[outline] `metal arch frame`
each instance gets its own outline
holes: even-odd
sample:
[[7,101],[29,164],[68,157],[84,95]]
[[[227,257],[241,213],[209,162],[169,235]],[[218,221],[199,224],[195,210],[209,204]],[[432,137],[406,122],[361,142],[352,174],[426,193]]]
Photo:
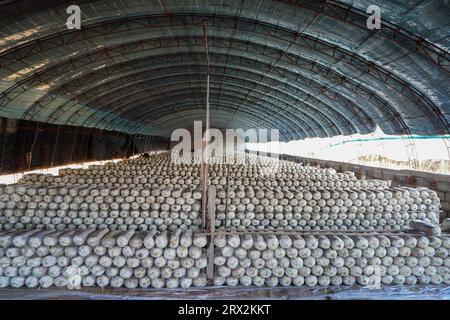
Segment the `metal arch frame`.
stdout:
[[[142,123],[137,125],[138,129],[138,130],[144,128],[144,127],[142,124]],[[122,118],[118,120],[121,123],[126,122],[126,119]],[[112,115],[109,115],[116,119],[118,118],[117,115],[110,114]],[[194,102],[191,104],[198,105],[199,105],[199,102]],[[146,119],[147,122],[152,122],[153,124],[153,121]],[[102,127],[107,128],[108,126],[108,124],[107,124]],[[185,100],[182,105],[186,105]],[[111,125],[112,121],[109,121],[109,125]],[[129,129],[131,125],[129,123],[128,127]],[[93,114],[96,115],[96,112],[91,113]],[[247,120],[249,119],[245,119],[243,120]],[[130,131],[125,131],[128,132]],[[169,129],[170,131],[170,128]]]
[[[249,128],[253,129],[257,128],[260,124],[253,121],[249,116],[245,118],[241,118],[242,121],[236,122],[237,126],[233,128],[227,128],[230,129],[238,129]],[[188,117],[191,117],[190,121],[196,120],[205,114],[201,111],[201,106],[197,104],[191,105],[193,106],[187,105],[195,111],[187,110],[186,113]],[[226,124],[223,120],[223,116],[230,115],[222,110],[220,110],[216,113],[218,113],[219,117],[210,121],[213,123],[219,123],[220,125],[214,128],[222,128]],[[280,133],[280,139],[283,141],[288,141],[294,138],[303,138],[299,135],[293,136]],[[178,127],[180,123],[176,123],[176,117],[171,113],[166,119],[171,122],[175,121],[175,126],[172,127]],[[200,116],[195,116],[198,114]],[[180,112],[183,114],[184,112]],[[133,128],[130,129],[133,130]]]
[[[382,20],[381,35],[387,39],[394,42],[399,43],[404,47],[414,48],[433,63],[445,68],[450,66],[449,61],[450,61],[449,54],[444,50],[423,38],[399,26],[393,24],[386,20]],[[325,0],[301,1],[301,3],[297,0],[277,0],[276,2],[302,9],[318,12],[322,15],[341,21],[346,22],[357,28],[367,31],[365,23],[368,17],[367,13],[349,5],[335,0]],[[170,20],[179,13],[169,12],[165,10],[165,18]],[[123,21],[127,23],[127,28],[129,28],[129,17],[114,19],[118,21]],[[20,46],[39,43],[39,40],[31,40]],[[93,25],[104,25],[112,20],[104,20]],[[20,8],[21,15],[33,11]],[[50,35],[58,34],[61,35],[68,32],[65,29],[64,32],[56,32]],[[233,19],[242,17],[232,15]],[[5,11],[0,6],[0,12]],[[59,0],[58,4],[66,1]],[[47,0],[47,7],[51,1]],[[40,1],[34,1],[38,3],[43,3]],[[92,4],[92,0],[88,4]],[[82,33],[86,32],[83,29]],[[434,54],[438,57],[433,57]],[[40,38],[46,38],[45,36]]]
[[[367,115],[366,118],[367,120]],[[339,112],[339,111],[338,110],[338,112]]]
[[[121,81],[124,85],[128,85],[130,83],[125,81],[129,76],[137,82],[138,82],[136,75],[140,74],[141,70],[140,72],[134,73],[130,76],[129,72],[125,77],[116,79],[110,81],[110,82],[117,81]],[[296,88],[296,90],[301,91],[303,91],[303,94],[310,97],[312,97],[312,95],[306,93],[306,91],[302,89]],[[79,95],[73,100],[80,100],[84,99],[84,97]],[[343,112],[340,110],[333,109],[332,107],[328,106],[328,108],[332,108],[334,112],[341,113]],[[96,88],[96,89],[98,91],[98,95],[105,91]],[[349,104],[354,104],[350,100],[346,99],[347,100],[346,104],[351,103]],[[371,119],[367,115],[363,115],[365,119]],[[93,101],[89,100],[85,103],[89,104]],[[158,75],[163,73],[167,73],[165,72],[158,72]],[[308,101],[308,97],[303,101],[307,102]],[[273,81],[280,81],[276,79],[273,79]],[[313,99],[319,100],[317,98],[313,97]],[[287,83],[285,82],[281,82],[286,85]],[[182,65],[182,67],[183,67],[188,65]],[[57,113],[58,110],[53,111]],[[230,70],[233,68],[227,68]],[[147,71],[141,71],[144,73]],[[250,77],[248,78],[244,78],[246,79],[250,79]],[[107,82],[103,84],[106,84],[105,85],[109,82]],[[54,119],[57,117],[53,117]],[[336,101],[336,99],[333,100]],[[63,107],[63,105],[60,106]]]
[[[328,120],[329,121],[324,121],[324,122],[329,124],[327,126],[321,125],[320,127],[328,133],[326,136],[329,136],[330,132],[327,128],[332,128],[336,130],[339,135],[340,130],[338,130],[332,122]],[[312,117],[307,114],[309,113],[296,109],[294,110],[302,115],[306,115],[304,116],[309,119],[313,119]],[[294,118],[298,118],[298,121],[300,121],[299,115],[298,115],[291,111],[291,107],[287,109],[290,111],[288,113],[292,115]],[[133,103],[137,101],[147,100],[150,96],[144,96],[144,98],[140,99],[136,99],[132,101]],[[126,108],[121,110],[127,110],[128,112],[128,109],[133,108],[134,105],[131,105]],[[147,89],[143,89],[138,92],[134,92],[139,94],[141,92],[147,92]],[[104,119],[105,118],[100,118],[97,122],[97,123],[101,123]],[[89,123],[87,118],[83,124],[81,125],[88,123]],[[121,112],[116,115],[121,116]],[[153,103],[149,100],[149,104]],[[323,114],[322,116],[322,120],[324,118]],[[177,90],[171,90],[173,91],[171,92],[175,91]],[[262,103],[259,104],[262,105]],[[238,86],[241,87],[243,86]],[[315,119],[314,122],[316,121]]]
[[[273,128],[277,127],[281,129],[284,136],[290,136],[290,139],[300,138],[304,137],[308,137],[304,129],[299,127],[298,130],[293,130],[292,124],[287,125],[287,124],[283,122],[279,123],[269,117],[264,117],[259,114],[256,114],[246,110],[241,111],[249,116],[254,120],[252,122],[257,125],[257,127],[265,128],[269,127]],[[234,100],[224,99],[222,106],[227,106],[219,112],[224,112],[224,110],[235,109],[240,105]],[[190,106],[196,110],[200,112],[202,104],[200,100],[196,103],[191,103],[189,104],[183,101],[182,103],[178,103],[178,105],[183,107]],[[143,114],[144,115],[148,113],[152,113],[154,112],[153,108],[152,110],[141,109],[139,115]],[[145,121],[154,122],[154,120],[146,120],[148,119],[142,121],[141,127],[145,127]],[[130,127],[124,127],[125,132],[129,132]],[[249,120],[246,118],[240,118],[240,122]],[[186,97],[186,94],[179,94],[178,97]],[[170,112],[166,114],[175,117],[177,116]],[[180,114],[184,111],[179,111]],[[262,107],[256,107],[260,109]],[[259,121],[255,121],[256,118]],[[181,124],[180,127],[184,127]],[[299,132],[302,133],[300,136]]]
[[[182,97],[184,102],[188,96],[189,98],[189,93],[184,92],[189,90],[189,88],[181,88],[181,87],[177,90],[177,94],[173,94],[174,90],[164,91],[162,94],[160,93],[154,95],[161,98],[152,100],[153,104],[159,101],[168,101],[169,96],[172,100],[178,97]],[[264,111],[264,115],[270,114],[266,111],[272,110],[269,106],[276,107],[281,110],[281,107],[277,106],[273,103],[267,102],[263,104],[251,105],[247,103],[250,111],[252,107],[260,111]],[[118,117],[126,118],[127,114],[131,112],[137,117],[141,119],[139,112],[139,108],[134,109],[132,106],[128,109],[124,109],[124,112],[120,113],[114,115],[111,121]],[[294,120],[288,117],[284,114],[279,113],[278,116],[281,120],[292,125],[289,127],[293,133],[299,127]],[[146,101],[150,97],[148,96],[141,99],[137,99],[133,102],[139,103],[139,101],[145,103],[136,105],[140,107],[149,105]],[[297,116],[296,121],[303,123],[307,127],[308,127],[312,130],[314,129],[302,119]],[[236,90],[233,93],[238,101],[242,101],[243,100],[238,98],[240,91]],[[156,122],[159,120],[154,118],[149,118],[150,121]],[[215,92],[211,90],[211,96],[215,96]],[[233,96],[227,93],[226,97],[231,97]],[[160,109],[152,109],[155,113]],[[161,108],[167,108],[167,105],[161,104],[164,106]],[[317,129],[321,128],[320,123]],[[310,118],[309,116],[305,115],[306,117]],[[323,128],[322,131],[326,132]],[[242,103],[238,104],[242,106]]]
[[[305,105],[308,109],[314,110],[313,115],[319,114],[321,119],[322,119],[329,124],[332,123],[332,126],[326,126],[332,128],[336,129],[339,134],[346,134],[340,129],[343,127],[335,126],[336,122],[333,123],[328,116],[332,116],[331,114],[327,114],[320,110],[315,110],[313,105],[310,104],[305,101],[306,100],[302,101],[293,96],[279,90],[283,95],[287,95],[291,97],[291,99],[299,100],[298,102]],[[150,89],[142,85],[155,80],[156,79],[150,80],[143,80],[139,82],[130,83],[129,87],[134,87],[138,85],[140,89],[129,92],[127,96],[144,91]],[[255,83],[255,81],[246,79],[229,76],[224,76],[220,75],[219,78],[228,78],[233,79],[234,83],[242,82],[241,83],[240,87],[245,87],[241,84],[245,82],[251,83]],[[121,100],[121,98],[115,100],[111,100],[111,102],[101,107],[106,108],[110,105],[114,104],[117,100]],[[174,74],[169,77],[184,77],[189,78],[187,74],[181,75]],[[267,85],[264,86],[269,90],[277,91],[276,89]],[[353,123],[348,120],[344,122],[349,126],[352,127]],[[201,74],[189,74],[191,76],[198,76]],[[336,117],[343,117],[338,114],[335,114]],[[129,86],[123,88],[124,92]],[[289,104],[292,109],[293,104]],[[159,80],[163,78],[155,78]],[[212,81],[210,82],[214,83],[217,81]],[[258,92],[260,95],[261,93],[259,90]],[[214,103],[218,106],[220,104]],[[227,85],[231,85],[228,82]],[[346,119],[346,117],[342,118]],[[294,110],[297,111],[297,109]]]
[[[232,97],[233,96],[227,93],[226,93],[222,95],[226,96],[225,97],[223,106],[227,106],[231,104],[236,104],[237,107],[243,106],[232,99],[228,99],[228,97]],[[322,128],[324,126],[320,127],[311,127],[311,125],[306,123],[305,127],[309,127],[309,128],[308,132],[314,131]],[[182,101],[180,102],[178,101],[174,102],[176,103],[169,105],[172,106],[174,105],[181,106],[186,104]],[[163,105],[157,108],[156,109],[156,111],[166,109],[167,105]],[[145,109],[148,104],[144,103],[139,106],[140,109]],[[265,108],[258,105],[258,106],[253,108],[260,110],[266,109]],[[144,110],[144,112],[155,112],[155,108],[150,110]],[[245,113],[249,113],[246,111],[248,108],[240,110],[236,108],[235,110],[241,111],[245,111]],[[182,93],[182,94],[176,96],[180,96],[181,98],[186,97],[186,94]],[[211,95],[216,95],[219,93],[215,92]],[[170,115],[170,112],[166,113]],[[304,120],[300,121],[304,123]],[[306,134],[306,136],[310,136],[308,135]],[[291,122],[291,120],[288,121]]]
[[[260,24],[258,23],[260,22],[256,21],[253,23]],[[274,32],[277,32],[280,29],[275,29],[276,31]],[[345,49],[337,49],[342,51]],[[303,35],[303,37],[301,38],[307,37]],[[390,71],[388,74],[392,75],[391,74]],[[214,16],[215,18],[218,16]],[[335,48],[336,50],[336,45]],[[384,72],[386,72],[385,70]]]
[[[421,101],[419,100],[415,100],[417,101],[412,101],[416,104]],[[369,69],[372,69],[372,66],[369,66]],[[403,87],[402,90],[406,88],[408,87]],[[402,94],[405,94],[405,91],[403,91]],[[384,78],[383,81],[386,81]],[[409,96],[410,95],[406,96],[409,97]],[[336,49],[338,48],[333,48]],[[352,66],[354,66],[353,64]]]
[[[298,121],[300,124],[304,122],[302,118],[298,117],[301,115],[304,115],[305,119],[317,124],[317,129],[325,133],[325,135],[319,134],[317,135],[321,137],[328,136],[329,133],[328,128],[334,128],[334,126],[327,126],[321,125],[321,123],[310,116],[306,113],[299,110],[295,110],[301,114],[297,114],[288,109],[288,112],[294,120]],[[146,104],[150,96],[145,95],[143,98],[132,101],[132,105],[125,109],[123,109],[124,112],[117,114],[118,116],[122,115],[123,117],[127,113],[134,109],[135,105],[134,102],[145,102]],[[261,103],[256,106],[262,106],[258,109],[264,110],[267,109],[272,110],[271,106],[276,106],[276,104],[272,102],[267,102],[267,99],[261,101],[265,103]],[[229,90],[229,88],[226,92],[230,91],[235,93],[237,98],[237,93],[241,92],[237,90]],[[168,91],[164,91],[164,93],[168,93],[168,96],[171,97],[170,93],[176,90],[170,90]],[[180,86],[178,91],[183,91],[184,87]],[[138,107],[145,105],[143,104],[138,104]],[[217,89],[217,85],[211,88]],[[154,100],[150,100],[150,104],[154,102]],[[165,109],[168,105],[164,105]],[[146,89],[141,92],[146,92]],[[156,120],[152,118],[152,120],[157,121],[157,118]],[[239,88],[241,86],[234,86]],[[232,95],[227,94],[228,97]],[[291,119],[286,117],[289,121]],[[200,85],[195,87],[201,87]],[[251,107],[255,109],[255,106]],[[282,109],[280,106],[278,109]],[[329,125],[330,123],[333,125],[330,120]],[[306,126],[310,126],[307,123]],[[287,110],[286,108],[282,110]],[[158,109],[154,110],[157,111]],[[259,94],[262,95],[262,93]],[[250,105],[251,104],[245,104]]]
[[[423,38],[401,27],[382,19],[381,24],[381,32],[375,31],[382,34],[381,36],[406,48],[410,48],[419,53],[428,60],[449,72],[450,70],[450,57],[449,53]],[[342,2],[334,0],[319,0],[322,14],[348,23],[360,29],[367,30],[366,21],[369,15],[365,12]],[[276,0],[277,2],[284,3],[300,8],[305,8],[305,3],[301,0]]]
[[[187,105],[186,110],[179,112],[184,116],[186,116],[191,123],[199,119],[204,114],[198,104]],[[257,130],[257,128],[261,126],[261,124],[256,122],[248,117],[240,119],[243,121],[236,122],[234,127],[226,129],[241,129],[246,130],[247,128]],[[210,121],[213,123],[221,124],[213,129],[224,128],[227,123],[225,119],[230,116],[230,113],[223,110],[220,110],[216,113],[220,116]],[[294,139],[299,139],[304,137],[298,133],[294,135],[288,132],[280,132],[280,137],[288,141]],[[179,127],[180,123],[176,120],[178,119],[172,114],[170,114],[164,118],[164,121],[170,121],[173,127]]]
[[[289,135],[291,139],[300,138],[305,138],[310,136],[306,132],[305,128],[299,127],[295,127],[295,123],[291,120],[287,122],[277,122],[269,117],[264,117],[257,113],[253,113],[246,109],[239,111],[245,114],[254,119],[258,119],[259,120],[254,122],[261,128],[280,128],[284,136]],[[223,108],[222,112],[229,109],[232,110],[236,110],[241,105],[234,99],[223,99],[221,106],[227,108]],[[182,107],[189,106],[199,109],[201,105],[201,101],[195,104],[186,104],[183,99],[181,103],[178,101],[175,103]],[[154,113],[156,111],[153,109],[140,109],[142,110],[136,114],[140,116],[150,113]],[[188,95],[185,93],[181,93],[176,96],[182,99]],[[164,115],[167,116],[173,115],[170,111]],[[256,109],[263,109],[259,105]],[[129,128],[125,128],[125,130],[127,133]],[[164,109],[165,105],[159,108]],[[143,122],[142,126],[145,126],[145,122]],[[242,121],[247,118],[241,118]],[[311,127],[309,131],[314,130]],[[154,118],[150,121],[154,122]],[[215,93],[210,96],[212,96],[217,93]]]
[[[246,127],[250,125],[252,129],[253,128],[256,128],[262,124],[254,120],[256,119],[246,118],[242,118],[241,121],[237,122],[237,125],[241,128]],[[191,103],[193,104],[183,105],[186,106],[190,106],[194,112],[200,114],[200,115],[204,115],[204,113],[201,107],[203,107],[197,103]],[[184,111],[180,111],[180,113],[183,117],[186,116],[187,120],[191,123],[192,123],[191,119],[187,117],[191,117],[192,111],[187,111],[190,113],[186,115]],[[222,110],[218,110],[218,114],[223,115],[228,115],[227,111]],[[174,118],[172,120],[176,121],[176,120],[180,118],[178,117],[173,114],[170,115]],[[213,120],[214,121],[220,123],[221,117],[219,117]],[[144,121],[143,125],[141,122],[140,126],[145,126],[146,124]],[[130,127],[128,131],[132,131],[134,128]],[[195,118],[192,120],[197,120],[200,118]],[[189,128],[192,126],[186,126],[188,127],[183,127],[185,128]],[[289,137],[292,138],[292,136]]]
[[336,49],[336,48],[335,47],[335,49]]
[[[140,79],[133,82],[126,82],[126,85],[120,89],[118,90],[123,90],[123,88],[131,85],[132,84],[138,84],[144,82],[151,81],[156,78],[152,78],[150,79],[143,79],[145,80]],[[234,76],[226,75],[215,75],[219,77],[223,77],[234,78],[244,81],[254,81],[253,79],[243,78],[239,78]],[[87,99],[86,104],[90,105],[91,104],[98,104],[97,98],[94,98],[97,100],[88,100]],[[107,100],[111,102],[115,101],[116,100],[107,99],[103,99],[106,101]],[[292,96],[292,94],[286,93],[284,91],[280,91],[284,94],[288,94]],[[77,100],[83,99],[78,96]],[[159,80],[162,77],[158,77]],[[306,98],[304,101],[307,102]],[[188,75],[187,73],[184,75]],[[326,108],[330,108],[329,106]],[[164,74],[166,74],[165,71]],[[272,89],[276,90],[273,88],[272,88]],[[345,115],[344,118],[346,118]],[[115,93],[117,92],[116,90]]]
[[[198,76],[201,74],[185,73],[180,73],[176,74],[172,74],[160,77],[137,81],[138,82],[131,82],[126,86],[122,87],[119,91],[125,91],[122,93],[116,92],[120,97],[116,99],[104,99],[109,101],[108,103],[100,105],[105,109],[113,112],[118,109],[109,109],[108,107],[114,104],[124,107],[129,104],[121,104],[121,100],[127,100],[129,96],[139,92],[148,90],[150,92],[154,91],[149,88],[142,85],[152,82],[157,82],[169,78],[183,77],[189,78],[190,75],[194,75]],[[265,84],[265,89],[278,92],[284,96],[287,96],[301,104],[305,104],[310,109],[314,110],[313,115],[320,114],[322,120],[324,117],[326,122],[330,123],[332,122],[321,109],[316,109],[315,107],[304,100],[297,98],[293,95],[269,86]],[[224,75],[214,75],[221,78],[229,78],[234,80],[234,82],[246,82],[253,83],[257,82],[253,80]],[[337,112],[334,116],[345,118],[345,124],[351,126],[352,124],[348,118]],[[127,90],[130,86],[136,88],[136,84],[140,89],[131,91]],[[172,86],[175,84],[169,83],[170,84],[164,83],[164,87]],[[94,103],[91,101],[87,101],[88,106],[89,105]],[[333,126],[336,130],[340,131],[339,127]],[[291,108],[295,104],[290,103]],[[157,86],[158,89],[161,86]],[[94,104],[98,106],[98,103]],[[330,116],[333,116],[331,113]]]

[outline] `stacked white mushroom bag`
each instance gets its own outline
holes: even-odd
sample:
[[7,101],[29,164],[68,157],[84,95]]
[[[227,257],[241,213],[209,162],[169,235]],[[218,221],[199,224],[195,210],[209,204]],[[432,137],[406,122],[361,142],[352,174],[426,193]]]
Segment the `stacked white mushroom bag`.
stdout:
[[11,287],[45,288],[52,287],[97,287],[158,288],[183,288],[206,285],[206,252],[207,238],[189,230],[185,231],[179,230],[173,232],[152,230],[148,232],[96,230],[92,229],[65,231],[37,230],[29,231],[12,231],[0,233],[0,288]]
[[[210,183],[217,188],[216,227],[226,229],[272,230],[276,229],[293,230],[328,230],[361,231],[365,230],[396,231],[407,229],[410,220],[417,219],[437,225],[440,202],[435,191],[423,188],[390,188],[386,181],[372,180],[359,180],[350,172],[338,173],[330,169],[321,169],[285,161],[249,155],[241,155],[231,163],[221,163],[217,158],[210,167]],[[87,169],[63,169],[60,176],[48,176],[36,174],[24,176],[17,184],[0,186],[0,228],[7,230],[12,229],[44,228],[62,230],[68,228],[108,228],[114,230],[146,230],[155,225],[159,230],[198,229],[201,224],[201,197],[199,171],[199,164],[173,163],[168,153],[151,157],[91,166]]]
[[218,286],[317,286],[380,285],[449,284],[449,237],[438,233],[420,234],[420,227],[410,234],[404,233],[411,224],[432,230],[438,229],[440,201],[435,192],[424,188],[390,187],[386,181],[372,180],[358,180],[352,172],[338,173],[332,170],[250,155],[240,155],[225,164],[222,157],[213,159],[209,171],[209,183],[216,187],[216,232],[213,238],[213,254],[208,256],[206,249],[211,238],[202,231],[200,164],[172,162],[169,153],[157,155],[91,166],[87,169],[64,169],[56,176],[38,174],[26,175],[17,184],[0,185],[0,287],[84,287],[171,288],[207,285],[206,268],[209,262],[214,271],[210,284]]
[[400,234],[396,235],[331,235],[327,234],[289,235],[237,234],[233,235],[216,235],[214,242],[216,250],[214,260],[215,268],[214,285],[241,286],[336,286],[357,284],[363,286],[434,284],[450,284],[450,237],[432,237]]

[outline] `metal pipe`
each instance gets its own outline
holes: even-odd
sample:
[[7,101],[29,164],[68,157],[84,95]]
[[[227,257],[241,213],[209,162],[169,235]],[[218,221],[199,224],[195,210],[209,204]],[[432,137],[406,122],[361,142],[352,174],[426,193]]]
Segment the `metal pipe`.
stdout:
[[202,219],[203,228],[207,228],[207,224],[206,217],[208,213],[207,206],[207,201],[208,177],[209,179],[208,170],[208,157],[207,144],[209,140],[209,128],[210,124],[209,103],[210,76],[209,56],[208,51],[208,41],[206,24],[206,20],[203,20],[202,23],[204,39],[205,47],[206,69],[206,102],[205,131],[203,135],[202,144],[202,165],[201,163],[203,197],[202,198],[202,210],[203,214]]

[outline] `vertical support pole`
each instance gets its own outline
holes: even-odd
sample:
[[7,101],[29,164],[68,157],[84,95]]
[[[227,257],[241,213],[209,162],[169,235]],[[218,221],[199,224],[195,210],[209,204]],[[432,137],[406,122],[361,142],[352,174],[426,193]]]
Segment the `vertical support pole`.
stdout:
[[206,228],[208,227],[206,223],[207,209],[208,184],[209,176],[208,150],[207,145],[209,138],[209,73],[207,76],[207,86],[206,109],[206,119],[205,132],[203,136],[202,143],[202,160],[201,171],[202,171],[201,175],[203,196],[202,197],[203,224],[203,227]]
[[208,228],[206,219],[207,215],[207,200],[209,171],[208,164],[208,155],[207,144],[209,141],[209,128],[210,124],[209,105],[210,74],[209,60],[208,51],[208,40],[207,35],[206,20],[202,21],[204,40],[205,44],[206,66],[206,106],[205,133],[203,134],[202,145],[202,153],[201,176],[201,182],[203,194],[202,199],[202,221],[203,227],[204,229]]
[[214,234],[211,234],[209,238],[209,241],[206,254],[207,254],[207,264],[206,273],[207,279],[212,281],[214,278]]
[[214,233],[215,229],[215,225],[216,197],[216,187],[213,185],[209,185],[208,188],[208,199],[207,203],[208,217],[208,224],[209,227],[207,232]]
[[229,204],[230,198],[229,200],[230,185],[230,181],[229,177],[230,173],[230,164],[228,163],[226,164],[227,168],[227,172],[226,179],[227,185],[226,194],[225,213],[225,229],[228,229],[229,224],[228,221],[228,210]]
[[50,167],[53,167],[54,165],[54,163],[56,152],[57,147],[59,139],[60,129],[61,125],[58,125],[57,133],[56,135],[55,144],[53,150],[51,162]]
[[215,219],[216,197],[216,189],[214,185],[208,185],[208,201],[207,205],[208,209],[208,227],[209,225],[208,231],[210,234],[210,239],[209,244],[207,250],[207,269],[206,271],[207,275],[207,279],[213,280],[214,274],[214,243],[215,223]]
[[202,23],[205,46],[206,64],[206,107],[205,132],[202,141],[202,157],[201,178],[203,193],[202,202],[203,226],[210,234],[210,239],[207,251],[207,269],[206,271],[208,280],[212,281],[214,277],[214,237],[215,225],[216,191],[215,186],[211,185],[208,186],[209,174],[209,169],[208,158],[209,154],[207,146],[209,139],[210,117],[210,72],[208,52],[208,40],[207,35],[206,20],[203,20]]
[[76,126],[75,129],[75,131],[73,143],[71,152],[70,163],[73,163],[74,161],[73,157],[74,155],[75,147],[77,143],[78,126]]

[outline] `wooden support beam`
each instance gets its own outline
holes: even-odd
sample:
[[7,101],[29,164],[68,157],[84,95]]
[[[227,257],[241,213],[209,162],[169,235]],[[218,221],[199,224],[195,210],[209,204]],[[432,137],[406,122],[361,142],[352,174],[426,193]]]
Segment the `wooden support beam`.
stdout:
[[209,244],[207,250],[207,269],[206,271],[207,275],[207,279],[213,280],[214,276],[214,244],[215,222],[215,214],[216,204],[215,206],[216,198],[216,189],[214,185],[208,185],[208,198],[207,209],[208,215],[207,224],[208,228],[207,229],[210,234]]
[[203,20],[202,23],[204,39],[205,48],[206,68],[206,105],[205,112],[206,110],[205,121],[205,130],[202,136],[202,151],[201,174],[201,184],[203,193],[202,202],[202,208],[203,228],[207,228],[207,198],[209,174],[208,158],[208,154],[207,145],[209,141],[210,114],[210,104],[209,100],[210,90],[210,69],[209,64],[208,43],[206,23],[206,20]]

